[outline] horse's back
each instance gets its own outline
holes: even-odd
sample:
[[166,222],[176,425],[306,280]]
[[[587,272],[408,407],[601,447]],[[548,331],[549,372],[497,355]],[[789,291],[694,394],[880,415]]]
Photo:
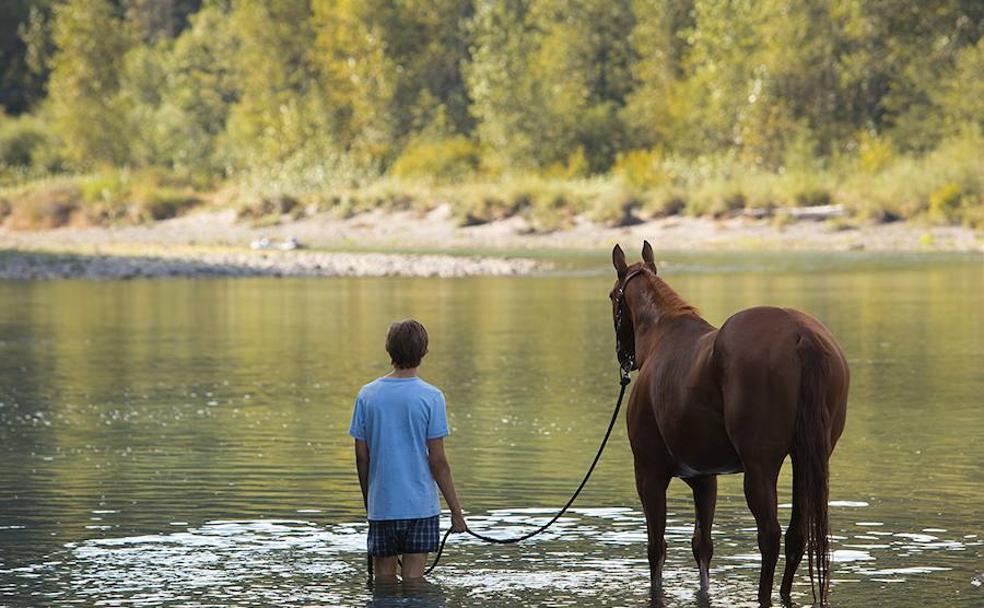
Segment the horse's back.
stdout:
[[792,309],[772,307],[755,307],[736,313],[722,325],[715,342],[715,356],[720,372],[725,423],[733,444],[740,455],[767,455],[781,459],[789,450],[800,400],[804,348],[816,348],[830,387],[828,406],[830,412],[832,443],[838,437],[843,427],[843,412],[848,380],[843,354],[830,332],[820,321],[808,314]]

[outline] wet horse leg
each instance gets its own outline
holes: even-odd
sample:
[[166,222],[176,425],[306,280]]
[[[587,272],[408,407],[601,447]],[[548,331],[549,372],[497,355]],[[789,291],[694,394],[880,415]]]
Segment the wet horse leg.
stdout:
[[801,502],[798,498],[800,490],[795,472],[796,465],[794,460],[793,467],[792,515],[785,536],[785,554],[786,558],[785,569],[780,589],[780,597],[787,602],[790,598],[791,590],[796,572],[804,553],[805,547],[805,541],[802,527],[801,512]]
[[744,477],[744,490],[747,503],[756,521],[758,544],[762,559],[758,596],[759,605],[770,606],[775,569],[778,558],[781,533],[778,521],[776,488],[779,466],[750,466],[746,465],[746,471]]
[[658,595],[662,588],[662,566],[665,559],[666,548],[665,537],[666,515],[666,491],[670,478],[650,471],[641,472],[637,466],[636,479],[637,487],[646,519],[648,540],[647,555],[650,568],[651,593],[654,597]]
[[698,565],[700,576],[700,591],[707,592],[709,588],[709,567],[713,552],[713,547],[711,534],[716,503],[717,493],[717,479],[715,475],[693,478],[684,480],[692,489],[695,505],[696,519],[693,537],[691,543],[694,557]]

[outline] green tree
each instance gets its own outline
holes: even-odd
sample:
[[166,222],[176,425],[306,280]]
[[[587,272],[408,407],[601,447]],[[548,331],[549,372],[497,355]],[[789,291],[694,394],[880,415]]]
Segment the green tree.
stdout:
[[387,1],[313,0],[313,20],[317,41],[315,60],[319,68],[327,104],[333,114],[334,132],[345,149],[386,161],[412,136],[426,129],[433,130],[437,121],[451,133],[468,133],[473,125],[462,69],[468,60],[469,44],[466,24],[471,14],[471,0],[425,0],[409,3],[395,3]]
[[539,46],[530,63],[531,77],[541,84],[541,92],[548,119],[545,141],[547,162],[568,161],[582,149],[591,172],[607,171],[624,143],[624,127],[618,115],[633,87],[632,68],[634,52],[631,46],[631,33],[635,25],[635,17],[630,0],[540,0],[533,5],[530,17],[534,29],[540,33]]
[[226,160],[220,154],[221,144],[231,109],[239,100],[239,88],[236,76],[234,62],[239,50],[239,41],[230,22],[228,12],[217,6],[207,6],[192,17],[190,26],[175,41],[166,66],[167,75],[166,86],[158,116],[161,131],[159,149],[166,163],[185,172],[222,173]]
[[933,103],[934,91],[941,86],[940,77],[952,72],[955,61],[963,48],[974,45],[984,31],[984,3],[964,0],[929,0],[917,3],[906,0],[885,0],[881,2],[864,2],[860,0],[835,0],[832,10],[839,20],[842,36],[838,75],[842,91],[841,106],[849,110],[842,120],[847,124],[890,132],[901,149],[926,150],[937,142],[940,136],[939,109]]
[[56,9],[53,38],[57,50],[52,58],[48,100],[52,118],[52,128],[62,141],[65,156],[75,167],[84,168],[100,163],[124,164],[129,160],[128,129],[118,93],[124,55],[131,43],[122,22],[107,0],[70,0]]
[[312,20],[316,39],[314,62],[318,69],[323,97],[330,118],[328,127],[337,144],[365,162],[386,157],[390,152],[394,128],[392,115],[396,73],[396,67],[387,59],[385,33],[380,25],[374,22],[371,16],[375,7],[357,0],[314,0]]
[[135,34],[148,43],[153,43],[163,38],[174,38],[187,27],[190,17],[202,7],[202,0],[124,0],[126,18],[134,27]]
[[934,104],[940,108],[940,113],[946,125],[940,130],[944,133],[951,132],[965,124],[975,123],[984,131],[984,37],[976,45],[964,47],[957,57],[953,70],[946,74],[939,86],[931,95]]
[[315,39],[311,25],[311,8],[308,0],[242,0],[235,5],[230,22],[240,38],[234,63],[241,94],[233,107],[227,125],[228,155],[241,165],[282,160],[297,152],[313,139],[322,136],[320,125],[324,114],[317,91],[315,73],[309,56]]
[[629,136],[628,145],[637,148],[666,147],[686,139],[685,129],[680,129],[691,109],[683,103],[683,89],[684,63],[690,48],[686,34],[693,26],[693,2],[673,0],[637,0],[632,4],[636,22],[629,39],[636,57],[630,68],[634,84],[622,114]]
[[619,114],[631,90],[633,54],[629,40],[635,19],[629,2],[539,0],[534,2],[491,2],[480,5],[473,24],[475,42],[468,77],[470,95],[474,101],[473,112],[481,120],[477,131],[485,147],[505,159],[506,164],[517,167],[543,166],[566,162],[579,154],[585,154],[589,171],[607,170],[622,144],[624,131]]
[[48,22],[52,9],[53,0],[4,0],[0,5],[0,105],[13,115],[27,111],[43,98],[46,75],[43,56],[47,53]]
[[530,0],[506,0],[501,2],[487,1],[479,4],[471,26],[473,39],[472,60],[466,71],[466,80],[470,97],[473,101],[471,110],[478,121],[477,134],[484,149],[487,163],[497,170],[509,167],[533,167],[537,160],[537,139],[545,114],[540,85],[530,76],[526,58],[537,49],[536,35],[527,23]]

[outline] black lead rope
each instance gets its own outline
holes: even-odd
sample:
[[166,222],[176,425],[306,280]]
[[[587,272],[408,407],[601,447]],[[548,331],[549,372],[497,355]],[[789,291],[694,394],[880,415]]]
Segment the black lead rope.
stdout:
[[[623,370],[620,379],[620,390],[610,422],[596,454],[584,477],[573,494],[563,507],[547,522],[536,529],[521,536],[510,538],[497,538],[483,535],[470,529],[466,530],[467,534],[485,542],[497,544],[515,544],[531,538],[545,531],[567,512],[575,501],[587,483],[601,457],[616,423],[626,389],[631,381],[629,374]],[[452,531],[449,528],[443,537],[433,562],[425,571],[425,575],[429,575],[437,566],[442,556],[447,541]],[[372,562],[370,556],[369,565],[369,575],[372,576]]]

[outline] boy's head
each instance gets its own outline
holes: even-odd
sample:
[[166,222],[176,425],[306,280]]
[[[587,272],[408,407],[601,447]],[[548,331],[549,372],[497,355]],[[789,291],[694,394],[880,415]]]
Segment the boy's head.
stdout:
[[411,369],[419,366],[422,359],[428,352],[428,334],[422,324],[412,319],[391,323],[386,340],[386,349],[391,358],[392,365],[398,369]]

